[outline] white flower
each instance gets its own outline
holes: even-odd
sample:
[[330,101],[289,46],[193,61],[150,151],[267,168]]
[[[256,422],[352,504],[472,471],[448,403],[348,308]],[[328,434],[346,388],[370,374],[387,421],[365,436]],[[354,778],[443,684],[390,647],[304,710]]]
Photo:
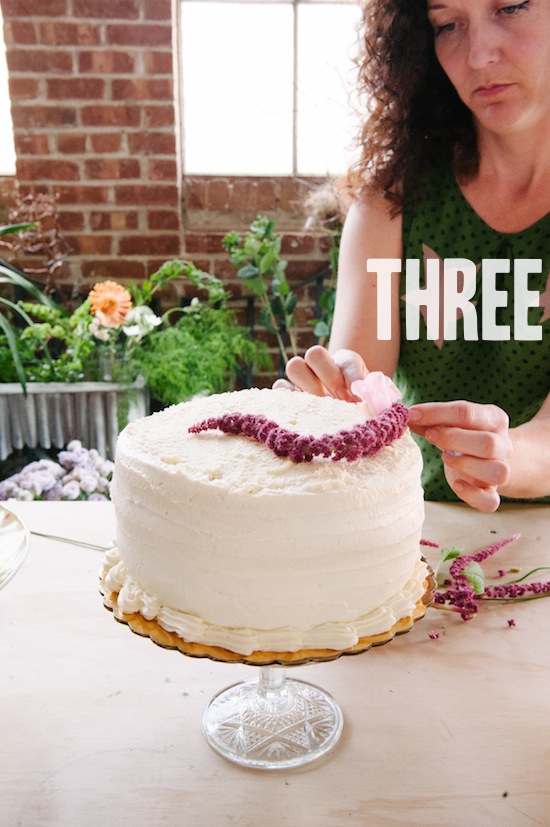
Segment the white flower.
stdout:
[[103,477],[99,477],[96,482],[96,491],[103,494],[108,492],[109,488],[109,481]]
[[80,487],[82,492],[86,494],[90,494],[96,490],[97,485],[97,481],[96,477],[89,473],[83,475],[80,480]]
[[110,332],[109,328],[102,326],[99,316],[100,316],[99,312],[92,320],[89,327],[89,330],[95,338],[101,341],[108,341],[110,337]]
[[150,307],[142,305],[131,309],[126,316],[123,328],[124,333],[128,336],[141,338],[150,332],[156,327],[162,323],[162,319],[154,314]]
[[72,480],[65,484],[62,489],[61,494],[64,500],[77,500],[80,496],[80,487],[76,480]]

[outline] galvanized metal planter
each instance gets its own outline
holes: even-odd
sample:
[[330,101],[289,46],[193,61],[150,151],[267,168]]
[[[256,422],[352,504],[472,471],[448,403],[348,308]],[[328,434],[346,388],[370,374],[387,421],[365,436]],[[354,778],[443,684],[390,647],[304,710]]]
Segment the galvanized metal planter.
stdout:
[[26,397],[19,383],[0,383],[0,460],[4,460],[13,450],[25,447],[62,448],[73,439],[79,439],[86,448],[96,448],[102,456],[113,459],[118,434],[127,423],[149,413],[149,389],[139,381],[131,385],[107,382],[53,383],[28,383]]

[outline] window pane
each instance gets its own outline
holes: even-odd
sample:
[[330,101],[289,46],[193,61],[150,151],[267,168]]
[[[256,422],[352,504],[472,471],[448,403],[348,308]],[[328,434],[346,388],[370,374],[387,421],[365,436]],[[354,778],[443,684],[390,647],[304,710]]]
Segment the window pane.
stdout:
[[357,38],[356,27],[361,13],[356,5],[328,4],[310,4],[298,6],[298,57],[297,128],[298,142],[297,155],[298,173],[303,174],[339,174],[345,171],[351,160],[353,154],[351,146],[356,130],[350,99],[354,89],[355,69],[352,58],[355,52]]
[[293,63],[292,6],[285,4],[226,3],[183,2],[181,27],[184,145],[184,169],[187,174],[290,174],[292,167],[292,103]]
[[0,132],[0,175],[15,175],[15,157],[8,85],[7,69],[5,55],[5,45],[3,35],[2,17],[0,12],[0,122],[1,126]]

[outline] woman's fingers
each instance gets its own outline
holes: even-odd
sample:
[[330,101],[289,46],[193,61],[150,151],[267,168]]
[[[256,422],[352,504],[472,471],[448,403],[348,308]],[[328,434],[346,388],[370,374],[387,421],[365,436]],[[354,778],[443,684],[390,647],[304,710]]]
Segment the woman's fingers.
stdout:
[[423,403],[411,406],[410,413],[411,424],[418,433],[429,427],[441,425],[460,428],[470,431],[499,431],[508,429],[508,417],[502,409],[495,405],[474,403],[463,400],[456,401]]
[[327,395],[327,391],[324,386],[322,381],[308,365],[303,357],[293,357],[288,362],[286,366],[286,374],[291,383],[299,389],[312,394],[320,396]]
[[510,463],[512,455],[512,445],[509,434],[509,422],[506,413],[495,405],[473,403],[461,400],[445,403],[427,403],[411,407],[410,426],[413,431],[441,449],[446,477],[453,491],[465,502],[483,512],[493,512],[500,504],[499,487],[507,482],[511,474]]
[[302,390],[317,395],[328,395],[347,401],[358,401],[349,389],[352,382],[365,377],[367,370],[363,361],[359,355],[350,350],[341,350],[332,355],[324,348],[320,346],[313,346],[307,350],[303,357],[294,357],[287,362],[286,373],[288,378],[291,382]]
[[340,349],[333,354],[333,360],[341,372],[344,379],[345,385],[352,399],[356,398],[351,394],[350,389],[353,382],[361,380],[365,378],[369,372],[361,356],[357,352],[345,349]]
[[465,454],[456,453],[451,451],[444,451],[442,455],[443,462],[447,468],[451,468],[456,474],[476,482],[480,485],[495,486],[500,486],[505,484],[508,480],[510,476],[510,466],[507,461],[499,458],[488,460]]
[[447,473],[447,478],[450,486],[457,496],[470,506],[484,513],[492,513],[498,509],[500,502],[500,497],[497,489],[493,486],[482,487],[461,478],[454,478]]

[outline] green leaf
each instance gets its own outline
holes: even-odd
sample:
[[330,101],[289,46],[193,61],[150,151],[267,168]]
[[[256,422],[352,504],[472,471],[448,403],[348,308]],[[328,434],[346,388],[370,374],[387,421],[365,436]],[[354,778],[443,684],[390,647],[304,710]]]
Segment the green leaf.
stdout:
[[441,550],[441,564],[447,561],[452,560],[460,556],[464,553],[462,549],[452,548],[445,548]]
[[314,331],[314,335],[319,338],[324,338],[329,336],[330,332],[330,327],[324,321],[320,321],[315,324]]
[[2,328],[6,337],[13,361],[16,372],[24,393],[26,396],[26,375],[18,352],[16,339],[10,324],[6,318],[0,314],[0,328]]
[[237,271],[237,276],[244,280],[248,280],[252,279],[257,278],[260,274],[259,268],[254,265],[250,263],[244,266]]
[[462,574],[470,581],[476,595],[483,594],[485,586],[485,575],[480,565],[475,561],[471,561],[466,568],[462,570]]
[[259,264],[259,270],[262,275],[269,273],[277,261],[277,256],[275,252],[269,249],[261,258]]
[[12,234],[36,227],[36,223],[32,222],[30,223],[22,223],[0,226],[0,237],[8,234]]
[[25,276],[22,272],[8,263],[0,259],[0,283],[9,284],[20,288],[24,290],[42,304],[47,304],[51,306],[56,306],[53,301],[42,293],[42,291],[29,280]]

